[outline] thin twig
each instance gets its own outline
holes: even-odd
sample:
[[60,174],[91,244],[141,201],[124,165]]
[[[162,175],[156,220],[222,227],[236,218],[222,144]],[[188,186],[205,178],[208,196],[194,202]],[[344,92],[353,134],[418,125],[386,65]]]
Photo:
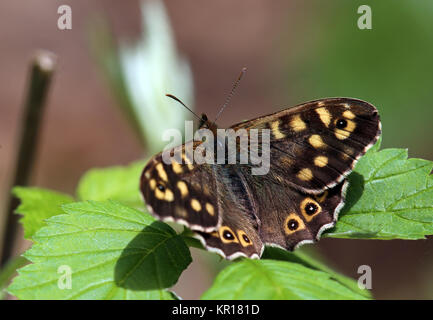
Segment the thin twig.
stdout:
[[[8,192],[15,186],[24,186],[28,185],[29,180],[33,166],[39,130],[49,86],[55,66],[56,59],[55,55],[49,52],[40,50],[36,53],[31,65],[30,75],[26,99],[24,105],[24,112],[20,129],[19,146],[14,176],[11,187]],[[18,221],[19,217],[14,212],[20,202],[11,193],[9,199],[1,252],[0,266],[4,266],[13,255],[15,239],[19,225]]]

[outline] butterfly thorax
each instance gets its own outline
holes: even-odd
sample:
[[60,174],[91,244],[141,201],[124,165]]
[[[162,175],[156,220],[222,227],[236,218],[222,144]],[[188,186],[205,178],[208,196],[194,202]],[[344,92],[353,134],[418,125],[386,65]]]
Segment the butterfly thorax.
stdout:
[[[214,157],[214,161],[220,163],[221,159],[217,160],[220,155],[224,159],[223,163],[225,164],[229,163],[230,153],[234,153],[236,163],[240,163],[240,159],[239,159],[241,147],[240,146],[240,141],[239,137],[234,139],[235,146],[229,147],[229,136],[227,136],[225,130],[221,130],[219,133],[218,127],[216,123],[209,120],[207,116],[203,112],[199,125],[199,129],[206,129],[212,132],[213,139],[211,140],[213,144]],[[204,138],[200,141],[207,142],[206,138]]]
[[212,131],[214,135],[215,137],[217,133],[217,127],[216,123],[212,122],[208,119],[207,115],[203,113],[201,116],[201,119],[199,125],[199,129],[208,129]]

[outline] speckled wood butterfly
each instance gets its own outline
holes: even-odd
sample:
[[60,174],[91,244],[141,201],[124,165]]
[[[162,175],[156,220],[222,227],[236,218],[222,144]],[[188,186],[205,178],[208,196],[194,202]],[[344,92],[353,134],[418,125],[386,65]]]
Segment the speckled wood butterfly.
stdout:
[[[232,130],[246,129],[248,133],[255,128],[270,129],[270,171],[264,175],[252,175],[249,164],[226,164],[164,163],[161,153],[153,157],[143,170],[140,187],[149,211],[162,221],[174,221],[188,226],[197,236],[208,250],[216,252],[229,260],[242,256],[253,258],[260,258],[265,245],[277,246],[291,251],[303,244],[318,241],[322,232],[334,226],[340,210],[344,204],[345,191],[348,184],[346,177],[353,169],[357,161],[377,140],[382,130],[378,113],[374,106],[364,101],[348,98],[329,98],[309,102],[265,116],[233,125]],[[216,125],[203,116],[201,126],[216,132]],[[194,148],[200,145],[202,141],[195,141]]]

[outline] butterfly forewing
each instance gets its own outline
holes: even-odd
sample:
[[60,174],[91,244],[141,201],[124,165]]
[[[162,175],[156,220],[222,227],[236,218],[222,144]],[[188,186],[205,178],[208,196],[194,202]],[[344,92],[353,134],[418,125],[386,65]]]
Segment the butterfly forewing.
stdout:
[[232,126],[236,130],[243,128],[249,130],[257,128],[270,130],[270,178],[287,181],[287,183],[305,192],[319,193],[338,184],[350,173],[357,161],[377,140],[380,134],[380,120],[376,108],[369,103],[359,100],[347,98],[330,98],[310,102],[266,116]]
[[[151,213],[158,218],[164,221],[172,221],[183,224],[196,231],[210,232],[216,230],[219,226],[221,217],[219,210],[217,187],[217,178],[214,171],[216,167],[205,163],[201,164],[193,163],[192,159],[185,160],[185,152],[182,152],[183,160],[179,161],[173,160],[166,164],[161,153],[153,157],[148,163],[144,169],[141,178],[140,188],[148,208]],[[194,144],[194,149],[196,148],[198,144]]]

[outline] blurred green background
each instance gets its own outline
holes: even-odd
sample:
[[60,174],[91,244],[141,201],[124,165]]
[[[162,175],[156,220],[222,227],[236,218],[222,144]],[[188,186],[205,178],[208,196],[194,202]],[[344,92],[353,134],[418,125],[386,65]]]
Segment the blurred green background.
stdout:
[[356,9],[363,4],[369,4],[364,1],[342,1],[328,1],[326,5],[319,1],[308,2],[311,10],[305,13],[304,21],[309,21],[301,32],[295,32],[295,38],[286,46],[288,53],[285,59],[285,69],[286,83],[292,97],[297,101],[307,100],[312,97],[335,96],[352,96],[369,101],[380,109],[384,129],[383,147],[408,147],[411,156],[432,158],[433,133],[431,129],[433,85],[433,2],[428,0],[417,1],[403,0],[392,0],[371,2],[372,18],[372,30],[359,30],[356,23],[359,16]]
[[[62,31],[57,28],[57,1],[48,0],[30,4],[8,0],[0,2],[0,202],[5,203],[13,166],[28,61],[36,48],[53,50],[59,57],[59,66],[53,82],[32,184],[39,186],[72,193],[81,175],[89,168],[123,164],[151,155],[165,144],[159,137],[166,127],[183,127],[183,119],[190,116],[177,104],[164,97],[165,92],[175,94],[199,113],[206,112],[212,119],[217,113],[241,68],[249,68],[232,102],[220,119],[219,126],[224,127],[239,121],[279,110],[288,106],[323,97],[346,96],[367,100],[377,106],[381,114],[383,127],[383,147],[409,148],[409,156],[433,159],[433,137],[431,123],[433,108],[433,2],[428,0],[332,1],[290,1],[276,0],[224,1],[201,3],[191,0],[164,2],[146,1],[142,7],[139,1],[65,1],[72,8],[73,22],[72,30]],[[369,264],[373,271],[373,293],[376,298],[433,298],[433,241],[375,241],[323,239],[314,249],[332,266],[350,276],[357,277],[358,265]],[[184,298],[198,298],[223,263],[214,255],[193,249],[195,261],[182,276],[174,291]],[[368,4],[372,11],[372,30],[360,30],[357,26],[358,6]],[[23,242],[16,250],[21,252],[28,244]]]

